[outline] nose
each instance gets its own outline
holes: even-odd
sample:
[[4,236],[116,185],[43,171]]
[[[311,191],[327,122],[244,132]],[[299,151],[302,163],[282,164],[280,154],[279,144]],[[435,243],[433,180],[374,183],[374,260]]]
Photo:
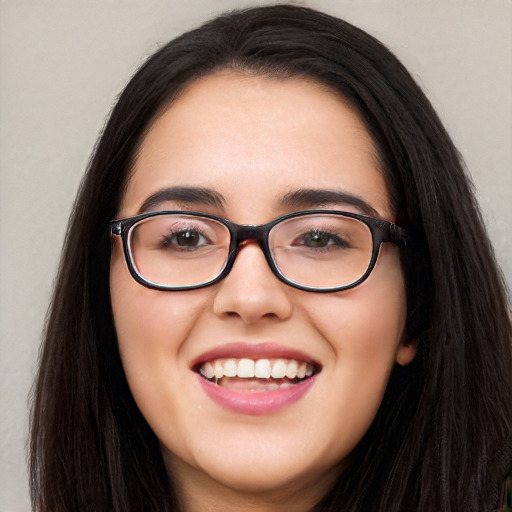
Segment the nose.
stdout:
[[273,318],[283,320],[289,318],[292,312],[292,304],[290,292],[285,284],[280,281],[272,272],[258,243],[250,242],[241,244],[237,257],[230,272],[219,284],[214,300],[214,313],[223,316],[237,316],[245,323],[252,324],[264,318]]

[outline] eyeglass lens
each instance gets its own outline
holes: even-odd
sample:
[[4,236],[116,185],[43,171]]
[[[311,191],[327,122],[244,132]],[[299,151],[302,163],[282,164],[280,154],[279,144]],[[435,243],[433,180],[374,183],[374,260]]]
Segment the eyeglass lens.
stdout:
[[[369,266],[372,254],[372,235],[368,226],[358,219],[330,214],[312,214],[286,219],[275,225],[269,233],[269,249],[276,267],[289,280],[304,286],[322,288],[339,287],[351,284],[363,276]],[[144,279],[156,284],[176,287],[198,285],[212,280],[222,272],[228,260],[231,234],[227,226],[213,219],[183,214],[171,214],[149,217],[132,226],[128,241],[133,264],[136,270]]]

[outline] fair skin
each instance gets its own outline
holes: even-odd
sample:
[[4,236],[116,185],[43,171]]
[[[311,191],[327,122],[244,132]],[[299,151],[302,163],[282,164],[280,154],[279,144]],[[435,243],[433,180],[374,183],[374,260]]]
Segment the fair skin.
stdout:
[[[257,511],[308,511],[328,491],[343,470],[343,463],[374,419],[394,363],[408,364],[415,355],[414,345],[405,339],[406,298],[398,247],[383,243],[376,268],[366,282],[351,290],[323,294],[297,290],[279,281],[272,273],[258,245],[250,242],[242,247],[230,275],[215,285],[191,291],[167,292],[143,287],[129,275],[119,239],[115,240],[111,266],[111,289],[113,310],[123,366],[136,403],[160,441],[166,465],[176,479],[186,511],[252,510]],[[360,119],[338,96],[319,85],[300,79],[275,79],[223,71],[192,83],[152,126],[141,146],[117,218],[136,215],[147,198],[168,187],[202,187],[222,196],[223,204],[205,204],[200,201],[167,201],[151,206],[153,210],[188,209],[218,215],[240,224],[262,224],[289,212],[309,208],[328,208],[363,213],[356,205],[334,202],[291,206],[282,202],[285,196],[300,189],[344,191],[363,200],[379,218],[394,221],[384,179],[378,167],[372,142]],[[252,414],[228,409],[205,393],[193,365],[201,355],[232,343],[299,351],[316,364],[318,372],[306,393],[294,402],[275,411]]]

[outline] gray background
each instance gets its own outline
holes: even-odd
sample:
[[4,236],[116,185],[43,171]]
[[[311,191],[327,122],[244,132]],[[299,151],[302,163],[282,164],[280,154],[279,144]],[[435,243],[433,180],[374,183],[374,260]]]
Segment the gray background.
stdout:
[[[25,458],[27,426],[27,400],[36,365],[39,340],[68,217],[74,196],[91,150],[118,93],[142,60],[162,43],[225,9],[273,3],[230,0],[52,0],[0,0],[0,445],[0,512],[29,511]],[[471,171],[488,228],[509,286],[512,282],[511,240],[512,152],[512,3],[508,0],[317,0],[299,2],[347,19],[378,37],[393,50],[415,76],[439,112]]]

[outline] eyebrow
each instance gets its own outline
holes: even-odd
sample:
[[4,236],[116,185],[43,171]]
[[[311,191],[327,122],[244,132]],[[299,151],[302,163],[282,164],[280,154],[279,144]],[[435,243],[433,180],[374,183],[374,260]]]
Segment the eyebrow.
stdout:
[[377,217],[379,216],[378,212],[372,206],[357,195],[343,191],[319,189],[301,189],[291,192],[285,195],[282,200],[282,205],[297,208],[312,208],[332,203],[341,204],[345,204],[353,206],[360,210],[364,214]]
[[218,192],[208,189],[200,187],[171,187],[157,191],[146,199],[140,208],[139,213],[144,213],[156,209],[162,202],[173,201],[186,204],[203,205],[207,205],[222,208],[225,203],[223,196]]
[[[286,194],[281,201],[282,206],[290,208],[301,208],[305,209],[319,207],[328,204],[347,204],[355,207],[364,214],[379,217],[378,213],[372,206],[357,195],[343,191],[320,189],[300,189]],[[169,201],[179,202],[184,205],[205,205],[223,208],[225,204],[225,199],[219,192],[209,189],[201,187],[194,187],[185,186],[181,187],[172,187],[163,189],[156,192],[146,199],[139,210],[139,214],[157,209],[161,203]]]

